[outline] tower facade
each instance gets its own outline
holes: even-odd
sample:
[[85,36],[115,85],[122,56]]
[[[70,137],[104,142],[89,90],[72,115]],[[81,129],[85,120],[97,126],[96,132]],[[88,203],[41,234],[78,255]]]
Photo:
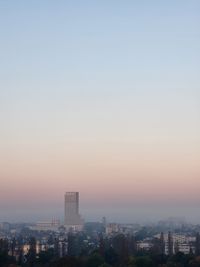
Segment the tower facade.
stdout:
[[173,237],[171,232],[168,232],[168,255],[171,256],[172,256],[174,251],[172,250],[174,250]]
[[79,192],[66,192],[65,195],[65,226],[71,227],[75,227],[83,224],[82,221],[81,217],[79,213]]

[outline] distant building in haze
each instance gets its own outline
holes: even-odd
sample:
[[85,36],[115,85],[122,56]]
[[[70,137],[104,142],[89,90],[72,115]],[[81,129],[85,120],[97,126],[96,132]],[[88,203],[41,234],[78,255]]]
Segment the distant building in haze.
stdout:
[[33,230],[42,231],[57,231],[60,226],[60,221],[55,219],[52,219],[52,221],[43,221],[37,222],[35,226],[29,227]]
[[83,221],[79,213],[79,192],[66,192],[65,195],[65,219],[64,223],[66,228],[68,229],[77,230],[82,230],[83,226]]
[[110,223],[106,225],[106,234],[108,235],[116,233],[119,233],[119,229],[120,231],[119,226],[117,223]]
[[[195,245],[198,244],[194,242],[197,240],[194,236],[189,236],[184,234],[180,234],[169,232],[170,233],[161,234],[160,239],[162,245],[159,246],[163,246],[162,249],[163,250],[162,254],[171,255],[178,253],[176,252],[181,252],[185,254],[193,253],[195,250]],[[159,235],[155,235],[156,238],[159,238]]]

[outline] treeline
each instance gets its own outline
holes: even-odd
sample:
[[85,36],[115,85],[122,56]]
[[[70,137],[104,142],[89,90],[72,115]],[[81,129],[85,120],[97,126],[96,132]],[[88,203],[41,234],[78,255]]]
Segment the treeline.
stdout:
[[44,266],[53,267],[200,267],[200,257],[192,255],[184,255],[183,253],[179,252],[171,257],[167,256],[159,255],[154,255],[151,253],[141,253],[137,255],[128,257],[122,260],[119,255],[114,252],[115,251],[109,250],[103,258],[99,252],[95,251],[89,256],[85,257],[84,255],[78,256],[80,257],[67,256],[57,261],[56,261]]

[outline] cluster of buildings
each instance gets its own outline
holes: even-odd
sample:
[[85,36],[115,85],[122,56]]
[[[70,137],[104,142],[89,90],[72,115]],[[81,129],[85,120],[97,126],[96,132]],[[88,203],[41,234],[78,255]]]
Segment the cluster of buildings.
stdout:
[[58,231],[59,229],[64,227],[66,231],[72,231],[76,232],[81,231],[83,230],[84,222],[84,221],[79,213],[79,192],[67,192],[65,193],[64,204],[64,223],[62,223],[57,219],[53,219],[49,221],[40,221],[35,224],[30,226],[31,231],[32,230],[41,231]]
[[45,231],[55,231],[59,229],[60,227],[64,227],[68,231],[83,231],[84,221],[79,213],[79,192],[67,192],[65,193],[64,202],[64,222],[62,225],[60,221],[56,219],[52,219],[51,221],[41,221],[36,223],[36,225],[32,226],[32,230]]
[[[18,257],[22,254],[25,259],[30,250],[31,246],[34,246],[36,252],[46,251],[51,248],[57,251],[59,258],[69,253],[69,244],[72,240],[76,243],[80,241],[85,246],[93,248],[98,246],[99,238],[99,234],[108,240],[118,235],[122,234],[126,237],[137,236],[139,225],[127,224],[107,223],[106,219],[104,216],[101,223],[87,223],[85,224],[79,212],[79,192],[66,192],[64,198],[64,222],[62,223],[58,220],[54,219],[50,221],[37,222],[36,224],[26,225],[19,230],[15,227],[10,227],[10,223],[0,223],[0,239],[8,240],[9,254]],[[166,231],[159,234],[154,234],[150,236],[146,236],[135,239],[135,249],[142,251],[156,251],[163,254],[172,255],[178,252],[182,252],[186,254],[192,253],[200,255],[200,238],[199,234],[194,235],[194,232],[176,233]],[[27,232],[22,239],[21,234],[25,229],[29,229],[30,233],[35,233],[35,243],[31,245],[27,238],[30,237],[29,232]],[[70,233],[75,234],[70,236]]]
[[168,232],[168,233],[163,234],[165,233],[158,234],[150,238],[145,238],[145,239],[138,242],[137,241],[137,246],[139,250],[149,251],[155,248],[159,250],[161,254],[162,253],[168,255],[172,255],[178,253],[176,252],[181,252],[185,254],[195,253],[197,249],[197,246],[199,246],[198,241],[198,234],[197,236],[193,236],[184,234],[180,234]]

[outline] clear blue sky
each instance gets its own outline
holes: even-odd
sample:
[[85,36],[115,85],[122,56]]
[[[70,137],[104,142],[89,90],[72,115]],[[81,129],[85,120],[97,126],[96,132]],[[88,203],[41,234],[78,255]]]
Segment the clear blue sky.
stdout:
[[[151,199],[152,218],[162,216],[162,207],[156,206],[163,196],[169,215],[181,210],[180,205],[170,210],[171,204],[167,202],[167,194],[171,194],[173,200],[177,197],[183,205],[191,205],[189,215],[195,219],[196,213],[193,203],[200,203],[199,193],[196,189],[199,183],[200,133],[200,48],[200,1],[191,0],[145,1],[0,1],[0,164],[0,218],[13,219],[10,211],[18,210],[21,218],[38,218],[44,214],[43,209],[49,210],[45,217],[54,216],[51,208],[54,204],[55,213],[61,217],[64,191],[73,189],[81,191],[83,212],[90,218],[99,213],[109,214],[115,203],[117,209],[121,204],[121,210],[125,219],[131,220],[129,205],[141,199],[135,209],[135,218],[144,218],[149,206],[149,199]],[[101,199],[105,188],[112,188],[112,194],[105,194],[106,205]],[[128,196],[119,195],[120,190],[127,192]],[[6,198],[10,193],[12,197],[9,203]],[[33,198],[28,204],[27,197]]]

